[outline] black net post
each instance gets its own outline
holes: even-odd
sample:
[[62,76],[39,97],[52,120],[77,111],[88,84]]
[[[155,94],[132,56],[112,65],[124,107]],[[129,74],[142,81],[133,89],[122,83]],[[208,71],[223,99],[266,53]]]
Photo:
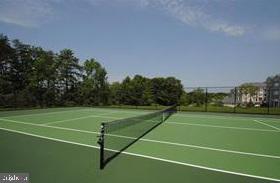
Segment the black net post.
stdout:
[[100,146],[100,169],[103,169],[104,167],[104,139],[105,127],[105,123],[102,123],[101,126],[99,138],[98,143]]
[[237,88],[236,86],[234,89],[234,113],[236,113],[237,103],[237,91],[238,93]]
[[177,112],[177,107],[178,106],[174,105],[163,110],[152,113],[142,115],[103,123],[102,122],[101,127],[100,134],[98,142],[100,146],[100,169],[104,169],[108,163],[118,156],[122,152],[147,134],[165,121],[173,114]]
[[208,104],[208,88],[205,88],[205,112],[207,112],[208,108],[207,110]]

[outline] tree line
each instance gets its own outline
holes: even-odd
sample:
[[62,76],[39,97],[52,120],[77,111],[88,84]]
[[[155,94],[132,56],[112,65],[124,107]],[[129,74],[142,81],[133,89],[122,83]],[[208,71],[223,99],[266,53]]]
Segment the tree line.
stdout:
[[[6,36],[0,33],[0,107],[28,107],[39,106],[43,107],[54,106],[58,106],[121,105],[136,105],[140,106],[157,105],[169,105],[178,104],[188,106],[190,105],[201,106],[206,103],[210,103],[214,105],[222,106],[224,98],[229,96],[233,93],[217,92],[208,92],[207,94],[203,88],[197,88],[190,92],[186,92],[180,80],[173,77],[162,77],[148,78],[140,75],[136,75],[132,78],[127,76],[124,80],[117,82],[109,83],[106,69],[94,58],[87,59],[82,61],[77,58],[71,49],[64,49],[56,53],[50,50],[46,50],[41,47],[29,45],[17,40],[11,40]],[[239,94],[248,94],[251,98],[256,95],[259,88],[249,83],[241,85],[238,90]],[[268,77],[266,81],[267,87],[271,88],[276,83],[280,83],[280,74],[272,77]]]
[[29,45],[17,40],[10,40],[7,36],[0,34],[0,107],[24,107],[39,106],[44,107],[53,106],[98,105],[151,105],[155,104],[164,105],[171,105],[179,103],[182,94],[184,93],[181,81],[173,77],[165,77],[149,78],[136,74],[133,78],[127,77],[120,82],[109,83],[106,69],[95,59],[91,58],[84,61],[79,60],[71,49],[64,49],[56,53],[50,50],[46,50],[41,47]]

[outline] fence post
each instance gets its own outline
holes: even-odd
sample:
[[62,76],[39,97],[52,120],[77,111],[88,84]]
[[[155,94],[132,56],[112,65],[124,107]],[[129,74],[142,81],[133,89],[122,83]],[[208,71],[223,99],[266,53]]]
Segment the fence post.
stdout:
[[235,87],[234,92],[234,113],[236,113],[237,101],[237,87]]
[[267,93],[267,114],[270,114],[270,106],[271,94],[271,90],[272,89],[268,88]]
[[205,112],[209,111],[208,110],[207,108],[208,106],[208,89],[206,86],[205,91]]

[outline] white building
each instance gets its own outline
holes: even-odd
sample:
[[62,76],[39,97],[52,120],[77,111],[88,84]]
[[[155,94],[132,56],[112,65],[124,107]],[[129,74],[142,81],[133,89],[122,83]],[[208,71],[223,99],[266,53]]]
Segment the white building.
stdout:
[[266,93],[267,95],[266,88],[266,83],[258,82],[254,82],[256,83],[246,83],[252,85],[258,88],[257,92],[254,95],[242,93],[239,88],[238,91],[239,95],[237,95],[237,103],[242,104],[247,104],[251,102],[255,105],[258,106],[266,102]]

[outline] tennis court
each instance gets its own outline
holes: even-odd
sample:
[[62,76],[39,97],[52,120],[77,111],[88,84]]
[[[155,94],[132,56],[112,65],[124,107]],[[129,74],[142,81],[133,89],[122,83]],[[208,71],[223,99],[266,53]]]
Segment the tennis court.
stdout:
[[77,107],[73,108],[58,108],[0,112],[0,144],[1,148],[0,165],[0,172],[29,172],[31,182],[197,182],[280,182],[280,119],[271,116],[201,113],[179,112],[173,115],[124,151],[107,165],[103,170],[99,170],[99,147],[97,143],[101,122],[106,122],[146,114],[153,112],[148,110],[116,109],[104,108]]

